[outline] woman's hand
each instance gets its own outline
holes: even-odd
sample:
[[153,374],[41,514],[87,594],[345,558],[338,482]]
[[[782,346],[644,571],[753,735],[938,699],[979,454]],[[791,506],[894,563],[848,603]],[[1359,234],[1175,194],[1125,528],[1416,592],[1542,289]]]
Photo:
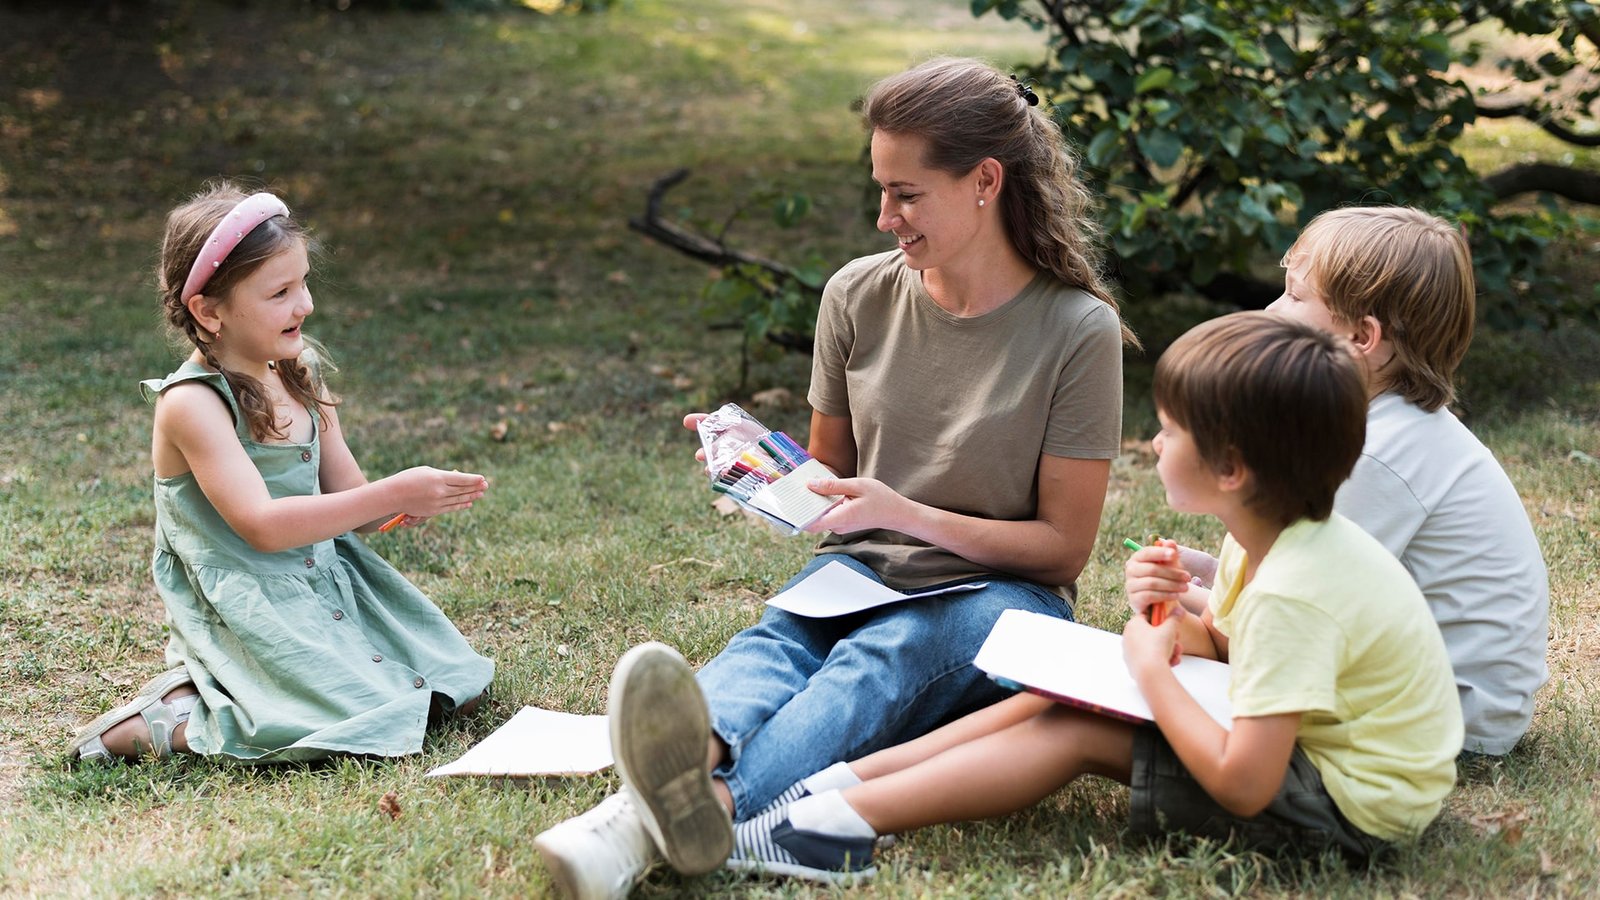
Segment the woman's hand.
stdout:
[[844,496],[842,501],[806,528],[808,532],[832,531],[838,533],[847,533],[871,529],[903,530],[903,523],[915,504],[879,480],[871,478],[821,478],[810,481],[807,486],[815,493],[832,496]]
[[[698,429],[700,422],[710,414],[702,412],[696,412],[685,415],[682,421],[683,427],[698,434]],[[705,449],[702,447],[695,451],[695,460],[705,463]]]
[[1151,606],[1166,604],[1170,618],[1180,618],[1186,611],[1181,599],[1190,587],[1190,574],[1181,565],[1179,548],[1174,541],[1162,539],[1135,552],[1125,562],[1125,587],[1129,604],[1136,617],[1143,617]]

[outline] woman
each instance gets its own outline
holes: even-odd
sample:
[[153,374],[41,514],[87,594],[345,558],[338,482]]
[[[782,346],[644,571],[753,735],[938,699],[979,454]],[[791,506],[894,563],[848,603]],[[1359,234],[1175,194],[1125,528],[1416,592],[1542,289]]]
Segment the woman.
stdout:
[[810,528],[831,533],[795,581],[835,559],[900,591],[982,580],[987,587],[826,619],[808,619],[771,608],[700,671],[697,686],[679,656],[659,644],[637,647],[621,660],[611,685],[613,745],[627,790],[540,836],[537,843],[560,884],[574,896],[617,896],[660,849],[679,872],[705,872],[728,858],[731,826],[794,796],[798,777],[917,736],[1004,695],[970,663],[1002,609],[1022,608],[1070,618],[1074,584],[1092,547],[1120,434],[1122,345],[1133,342],[1097,269],[1088,191],[1076,180],[1074,159],[1030,88],[978,61],[940,58],[878,83],[865,101],[874,179],[883,189],[877,228],[896,237],[897,249],[853,261],[829,279],[819,312],[810,399],[813,410],[808,451],[841,476],[812,483],[812,490],[847,498]]

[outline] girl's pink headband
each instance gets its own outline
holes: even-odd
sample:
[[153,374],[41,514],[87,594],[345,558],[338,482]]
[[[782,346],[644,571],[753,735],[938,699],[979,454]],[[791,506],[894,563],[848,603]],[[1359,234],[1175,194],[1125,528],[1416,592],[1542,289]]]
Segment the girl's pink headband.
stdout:
[[215,271],[248,233],[273,216],[289,216],[289,210],[281,200],[271,193],[262,192],[254,194],[239,202],[213,229],[193,264],[183,287],[182,298],[185,303],[194,296],[200,293]]

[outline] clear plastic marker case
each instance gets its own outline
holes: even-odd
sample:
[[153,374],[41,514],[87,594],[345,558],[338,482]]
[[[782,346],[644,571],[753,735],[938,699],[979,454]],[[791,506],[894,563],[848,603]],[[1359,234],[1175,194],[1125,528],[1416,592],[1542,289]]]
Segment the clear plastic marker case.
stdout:
[[785,534],[798,534],[844,498],[817,494],[806,486],[813,478],[834,477],[834,473],[782,432],[771,431],[737,405],[729,403],[707,416],[698,426],[712,489],[727,495],[741,506],[755,512]]

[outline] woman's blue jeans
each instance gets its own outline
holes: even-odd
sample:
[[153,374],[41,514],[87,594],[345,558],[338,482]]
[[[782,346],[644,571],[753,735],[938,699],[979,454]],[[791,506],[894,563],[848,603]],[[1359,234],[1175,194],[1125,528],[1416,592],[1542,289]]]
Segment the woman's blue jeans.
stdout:
[[[1010,694],[970,664],[998,617],[1008,607],[1073,618],[1068,602],[1043,586],[1022,580],[996,577],[985,588],[893,604],[840,618],[805,618],[768,606],[759,623],[735,635],[727,647],[697,674],[710,710],[713,730],[729,747],[729,759],[714,771],[733,794],[736,821],[754,815],[793,783],[836,762],[853,760],[924,734],[945,723]],[[789,584],[794,584],[820,566],[835,560],[879,581],[868,567],[843,553],[817,556]]]

